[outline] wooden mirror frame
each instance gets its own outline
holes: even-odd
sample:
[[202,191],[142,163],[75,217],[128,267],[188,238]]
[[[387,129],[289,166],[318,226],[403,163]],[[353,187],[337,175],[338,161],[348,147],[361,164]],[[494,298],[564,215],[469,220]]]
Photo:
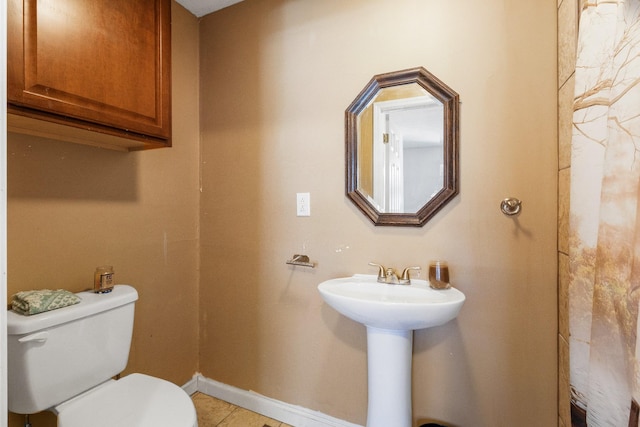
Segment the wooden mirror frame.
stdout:
[[[419,67],[410,69],[375,75],[350,105],[345,112],[346,168],[346,196],[377,226],[422,226],[459,193],[459,95],[424,68]],[[444,162],[443,188],[415,213],[380,213],[376,208],[358,188],[358,116],[383,88],[416,83],[437,99],[442,102],[444,109],[444,138],[443,142]]]

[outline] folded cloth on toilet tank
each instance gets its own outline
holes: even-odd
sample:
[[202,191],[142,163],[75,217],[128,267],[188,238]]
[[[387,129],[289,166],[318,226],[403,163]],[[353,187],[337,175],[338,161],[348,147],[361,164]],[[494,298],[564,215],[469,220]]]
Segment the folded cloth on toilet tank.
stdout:
[[32,315],[76,304],[82,299],[72,292],[60,289],[56,290],[42,289],[44,290],[38,290],[22,291],[15,294],[12,298],[11,306],[14,312],[25,315]]

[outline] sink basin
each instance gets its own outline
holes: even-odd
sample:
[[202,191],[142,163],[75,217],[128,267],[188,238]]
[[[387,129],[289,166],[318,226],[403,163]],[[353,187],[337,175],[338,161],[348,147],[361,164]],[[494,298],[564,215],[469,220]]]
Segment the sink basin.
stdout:
[[369,275],[355,275],[351,277],[328,280],[318,285],[318,289],[326,303],[343,315],[366,326],[367,337],[368,391],[367,427],[411,427],[414,423],[411,405],[412,399],[411,390],[413,330],[438,326],[456,318],[465,300],[464,294],[455,288],[440,290],[432,289],[425,280],[412,279],[410,285],[391,285],[377,282],[377,276]]
[[349,318],[370,327],[393,330],[413,330],[427,328],[443,324],[455,318],[458,314],[465,300],[464,293],[454,288],[439,290],[432,289],[425,280],[412,279],[410,285],[391,285],[377,282],[377,276],[371,275],[355,275],[351,277],[330,280],[320,283],[318,289],[326,303],[340,313]]

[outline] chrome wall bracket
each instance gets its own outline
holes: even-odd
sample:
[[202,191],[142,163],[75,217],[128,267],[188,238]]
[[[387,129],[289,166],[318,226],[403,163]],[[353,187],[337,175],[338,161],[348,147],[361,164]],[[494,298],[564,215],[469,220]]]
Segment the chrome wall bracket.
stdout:
[[292,259],[286,261],[286,264],[314,268],[316,263],[310,262],[310,258],[306,255],[297,254],[293,255]]

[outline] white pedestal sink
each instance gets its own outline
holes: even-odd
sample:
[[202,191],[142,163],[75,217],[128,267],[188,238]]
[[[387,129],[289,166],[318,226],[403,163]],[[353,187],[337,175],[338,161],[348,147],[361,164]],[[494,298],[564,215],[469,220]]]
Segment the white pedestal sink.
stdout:
[[354,275],[353,277],[328,280],[319,285],[318,289],[326,303],[343,315],[365,325],[367,329],[368,361],[368,400],[367,427],[412,427],[411,388],[411,374],[413,330],[427,328],[444,324],[457,316],[465,300],[464,294],[455,288],[443,290],[433,290],[425,280],[412,279],[410,285],[390,285],[377,282],[377,276],[369,275]]

